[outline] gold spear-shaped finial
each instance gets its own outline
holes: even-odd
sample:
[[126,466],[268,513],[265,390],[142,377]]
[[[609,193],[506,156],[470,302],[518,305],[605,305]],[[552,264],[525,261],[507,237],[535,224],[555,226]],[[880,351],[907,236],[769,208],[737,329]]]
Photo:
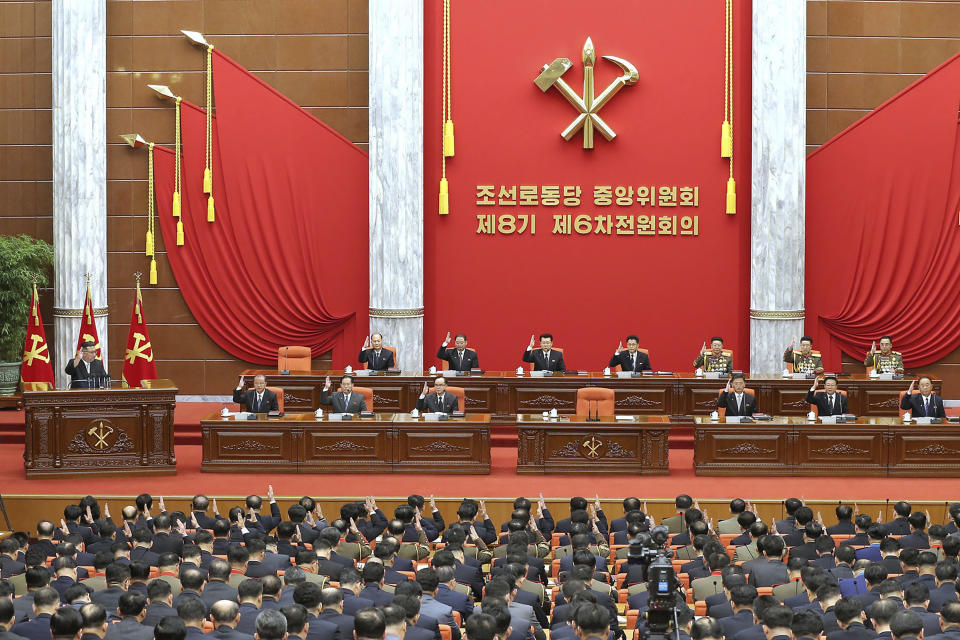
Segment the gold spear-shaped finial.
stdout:
[[[582,54],[582,60],[584,67],[584,80],[583,101],[588,114],[592,111],[594,96],[594,64],[596,60],[595,48],[591,38],[588,37],[583,47]],[[583,146],[586,149],[593,149],[593,135],[594,123],[592,118],[587,117],[583,125],[584,129]]]

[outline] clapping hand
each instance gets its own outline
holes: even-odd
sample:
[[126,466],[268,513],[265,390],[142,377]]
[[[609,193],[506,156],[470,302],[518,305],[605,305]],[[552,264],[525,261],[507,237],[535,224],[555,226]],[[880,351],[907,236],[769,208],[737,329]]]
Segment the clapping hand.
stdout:
[[429,505],[431,509],[431,511],[435,511],[437,510],[437,506],[435,501],[435,497],[432,493],[429,497]]
[[93,519],[90,505],[87,505],[85,509],[85,521],[91,524],[93,523]]
[[479,512],[483,519],[485,520],[489,519],[489,518],[485,505],[485,503],[482,499],[479,504]]
[[219,508],[218,510],[217,502],[216,498],[212,498],[212,509],[215,516],[219,517],[220,515]]
[[61,525],[60,529],[64,536],[69,536],[70,532],[64,519],[62,517],[60,521]]
[[273,489],[272,484],[268,484],[268,489],[267,494],[268,502],[274,502],[275,498]]
[[238,389],[244,387],[245,383],[245,376],[240,374],[238,384]]

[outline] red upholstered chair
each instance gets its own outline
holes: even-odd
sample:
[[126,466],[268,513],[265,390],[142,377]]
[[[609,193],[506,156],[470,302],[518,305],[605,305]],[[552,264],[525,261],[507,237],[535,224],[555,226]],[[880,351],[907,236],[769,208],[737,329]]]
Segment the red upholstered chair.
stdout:
[[[649,350],[645,348],[639,348],[638,346],[637,350],[638,352],[643,353],[649,356]],[[621,365],[616,365],[612,370],[612,372],[617,372],[622,371],[622,369]]]
[[577,395],[576,415],[603,415],[607,416],[615,414],[615,392],[613,389],[597,387],[578,388]]
[[278,348],[278,370],[301,371],[311,371],[311,351],[309,347],[301,346],[282,346]]
[[[352,388],[352,392],[359,393],[364,396],[366,406],[368,411],[374,411],[374,394],[372,388],[355,386]],[[338,387],[335,391],[342,392],[342,388]]]
[[[458,409],[461,413],[465,411],[465,390],[461,387],[447,386],[445,391],[455,395],[458,399]],[[429,387],[428,393],[435,393],[435,387]]]
[[[814,404],[810,404],[810,410],[819,418],[819,410],[818,405]],[[848,395],[846,390],[837,390],[838,393],[845,397]],[[818,390],[815,395],[821,395],[827,392],[824,390]]]
[[[388,346],[386,345],[382,345],[382,349],[388,350],[393,353],[394,365],[395,368],[399,368],[397,357],[397,351],[395,347]],[[369,364],[365,362],[363,364],[363,369],[367,369]]]
[[[562,348],[556,347],[552,347],[551,350],[555,350],[562,354],[564,353],[564,349]],[[530,370],[533,371],[535,366],[535,363],[530,363],[529,366]],[[534,349],[538,348],[540,347],[534,347],[536,348]]]
[[[726,407],[718,407],[718,413],[721,420],[725,419],[726,415]],[[756,400],[756,393],[752,388],[748,388],[744,387],[744,393],[748,393],[753,394]],[[718,400],[723,391],[723,389],[718,391]]]
[[[789,373],[794,373],[794,366],[792,362],[787,362],[789,363],[785,363],[785,367]],[[816,350],[811,350],[811,356],[821,357],[821,352]]]
[[281,413],[285,412],[284,411],[284,390],[279,387],[265,387],[273,392],[277,395],[278,408]]
[[902,406],[902,402],[903,398],[907,391],[900,391],[898,399],[898,409],[900,418],[906,413],[912,411],[909,409],[905,409],[899,408]]

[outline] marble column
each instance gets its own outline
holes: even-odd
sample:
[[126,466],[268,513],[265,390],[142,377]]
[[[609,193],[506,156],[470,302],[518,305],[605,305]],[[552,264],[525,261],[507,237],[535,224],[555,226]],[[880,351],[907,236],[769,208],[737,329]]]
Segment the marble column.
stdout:
[[[81,314],[86,292],[84,273],[90,273],[96,323],[104,362],[108,363],[106,184],[106,0],[52,0],[52,135],[54,268],[54,334],[56,379],[58,387],[65,388],[69,380],[63,372],[66,360],[75,353]],[[111,374],[119,379],[119,371]]]
[[806,76],[806,2],[753,2],[752,7],[752,122],[750,360],[750,374],[770,374],[783,370],[782,355],[794,336],[799,340],[804,330],[805,144]]
[[423,72],[423,0],[369,0],[369,281],[370,331],[383,333],[384,344],[398,348],[398,367],[404,369],[422,369],[423,365]]

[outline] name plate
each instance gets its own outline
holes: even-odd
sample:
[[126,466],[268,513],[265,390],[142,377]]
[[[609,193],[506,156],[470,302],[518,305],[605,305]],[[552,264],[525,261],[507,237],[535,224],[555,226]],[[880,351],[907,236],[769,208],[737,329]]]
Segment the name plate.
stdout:
[[889,381],[894,380],[896,374],[894,373],[880,373],[877,377],[878,380]]
[[725,416],[725,422],[735,424],[749,421],[749,417],[745,416],[731,416],[727,415],[729,416]]
[[620,421],[627,421],[631,422],[636,421],[636,417],[632,415],[615,415],[615,420]]
[[331,412],[326,414],[328,421],[337,421],[348,420],[352,419],[353,414],[347,413],[335,413]]
[[791,379],[798,380],[802,380],[811,379],[813,376],[813,374],[802,372],[796,372],[791,375]]
[[529,373],[531,377],[545,377],[551,372],[549,372],[545,370],[542,370],[538,371],[532,371]]
[[929,425],[934,423],[933,421],[937,419],[933,417],[927,416],[925,417],[914,417],[913,420],[917,425]]
[[820,419],[822,424],[836,424],[838,416],[821,416]]
[[421,414],[422,418],[426,421],[435,421],[439,419],[438,417],[444,414],[436,413],[425,412]]
[[617,377],[621,379],[628,378],[632,378],[633,376],[633,372],[627,371],[618,371],[620,372],[616,372]]
[[724,372],[704,372],[704,378],[709,379],[719,379],[727,377],[728,374]]
[[460,373],[454,370],[442,370],[439,374],[445,377],[456,377]]
[[351,375],[358,377],[363,377],[370,376],[373,370],[365,369],[361,369],[359,370],[355,370]]

